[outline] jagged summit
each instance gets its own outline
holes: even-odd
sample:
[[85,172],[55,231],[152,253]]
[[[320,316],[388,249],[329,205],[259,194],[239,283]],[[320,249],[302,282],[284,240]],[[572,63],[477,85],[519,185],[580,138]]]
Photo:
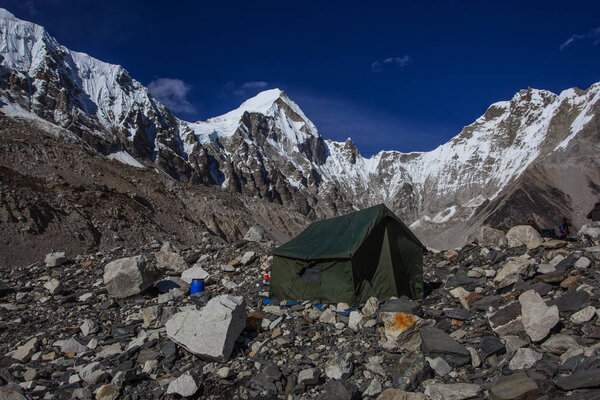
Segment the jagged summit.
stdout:
[[305,135],[319,136],[317,129],[296,103],[291,100],[282,90],[276,88],[260,92],[255,96],[243,102],[238,108],[220,116],[214,117],[207,120],[188,124],[201,143],[206,143],[214,141],[218,138],[229,138],[235,133],[243,122],[242,118],[247,113],[256,113],[273,119],[284,134],[291,140],[295,142],[302,142]]

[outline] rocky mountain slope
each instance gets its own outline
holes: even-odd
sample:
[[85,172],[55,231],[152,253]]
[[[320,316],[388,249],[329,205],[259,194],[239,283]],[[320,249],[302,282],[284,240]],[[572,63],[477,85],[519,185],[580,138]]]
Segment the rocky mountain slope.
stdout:
[[289,227],[286,233],[293,234],[309,221],[331,216],[383,202],[405,220],[428,245],[439,248],[459,245],[473,239],[482,223],[506,227],[521,222],[534,223],[541,227],[554,227],[566,215],[578,227],[600,194],[598,109],[600,97],[600,82],[586,90],[570,89],[559,94],[533,89],[521,90],[511,100],[492,104],[486,113],[449,142],[430,152],[409,154],[385,150],[370,158],[363,158],[350,139],[343,143],[324,139],[295,102],[279,89],[268,90],[245,102],[237,109],[206,121],[188,122],[176,118],[120,66],[108,64],[61,46],[40,26],[16,18],[5,9],[0,14],[0,111],[8,117],[40,125],[42,120],[72,132],[98,154],[151,171],[155,169],[182,183],[219,187],[230,193],[237,193],[263,210],[273,209],[264,203],[279,205],[276,212],[263,212],[266,229],[276,229],[269,221],[279,219],[284,213],[303,215],[303,224]]

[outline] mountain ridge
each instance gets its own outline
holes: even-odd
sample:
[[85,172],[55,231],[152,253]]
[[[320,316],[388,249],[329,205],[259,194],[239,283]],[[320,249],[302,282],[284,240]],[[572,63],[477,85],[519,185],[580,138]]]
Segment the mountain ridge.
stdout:
[[[559,94],[532,88],[519,91],[509,100],[493,103],[484,114],[449,141],[428,152],[404,153],[384,150],[368,158],[363,157],[352,141],[338,142],[323,138],[314,124],[282,90],[274,89],[262,92],[228,113],[204,121],[190,122],[176,118],[122,67],[100,61],[84,53],[72,52],[54,40],[42,26],[17,19],[5,10],[0,15],[1,46],[0,97],[4,114],[23,117],[32,114],[75,133],[101,154],[133,165],[157,168],[175,179],[186,183],[218,186],[246,196],[280,204],[292,211],[300,212],[310,221],[366,207],[378,203],[385,203],[424,238],[424,242],[437,247],[455,246],[472,239],[484,214],[491,213],[489,204],[506,195],[522,175],[552,155],[561,154],[560,162],[598,150],[597,129],[585,135],[580,133],[597,124],[596,111],[600,103],[600,82],[585,90],[571,88]],[[588,165],[583,166],[592,186],[576,196],[588,198],[600,181],[593,172],[598,157],[587,157]],[[554,224],[552,217],[540,216],[529,210],[529,215],[540,224]],[[582,224],[581,212],[570,211],[576,224]],[[581,154],[569,154],[570,149],[578,146],[584,150]],[[452,230],[461,230],[459,237],[447,238]]]

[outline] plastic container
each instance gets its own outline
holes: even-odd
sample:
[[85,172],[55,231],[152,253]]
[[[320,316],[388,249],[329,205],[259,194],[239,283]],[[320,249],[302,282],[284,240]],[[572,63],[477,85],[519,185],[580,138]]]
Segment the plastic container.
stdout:
[[191,285],[190,292],[193,296],[193,294],[205,291],[205,284],[204,279],[193,279]]

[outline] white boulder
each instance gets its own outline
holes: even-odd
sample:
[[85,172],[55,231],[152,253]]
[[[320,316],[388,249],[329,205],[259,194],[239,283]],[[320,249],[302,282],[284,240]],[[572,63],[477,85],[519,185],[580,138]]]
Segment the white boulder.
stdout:
[[228,295],[221,295],[210,300],[201,311],[190,307],[172,316],[166,323],[167,334],[170,339],[182,346],[192,353],[206,359],[220,361],[227,361],[232,353],[235,342],[245,327],[246,321],[245,309],[246,305],[243,297]]

